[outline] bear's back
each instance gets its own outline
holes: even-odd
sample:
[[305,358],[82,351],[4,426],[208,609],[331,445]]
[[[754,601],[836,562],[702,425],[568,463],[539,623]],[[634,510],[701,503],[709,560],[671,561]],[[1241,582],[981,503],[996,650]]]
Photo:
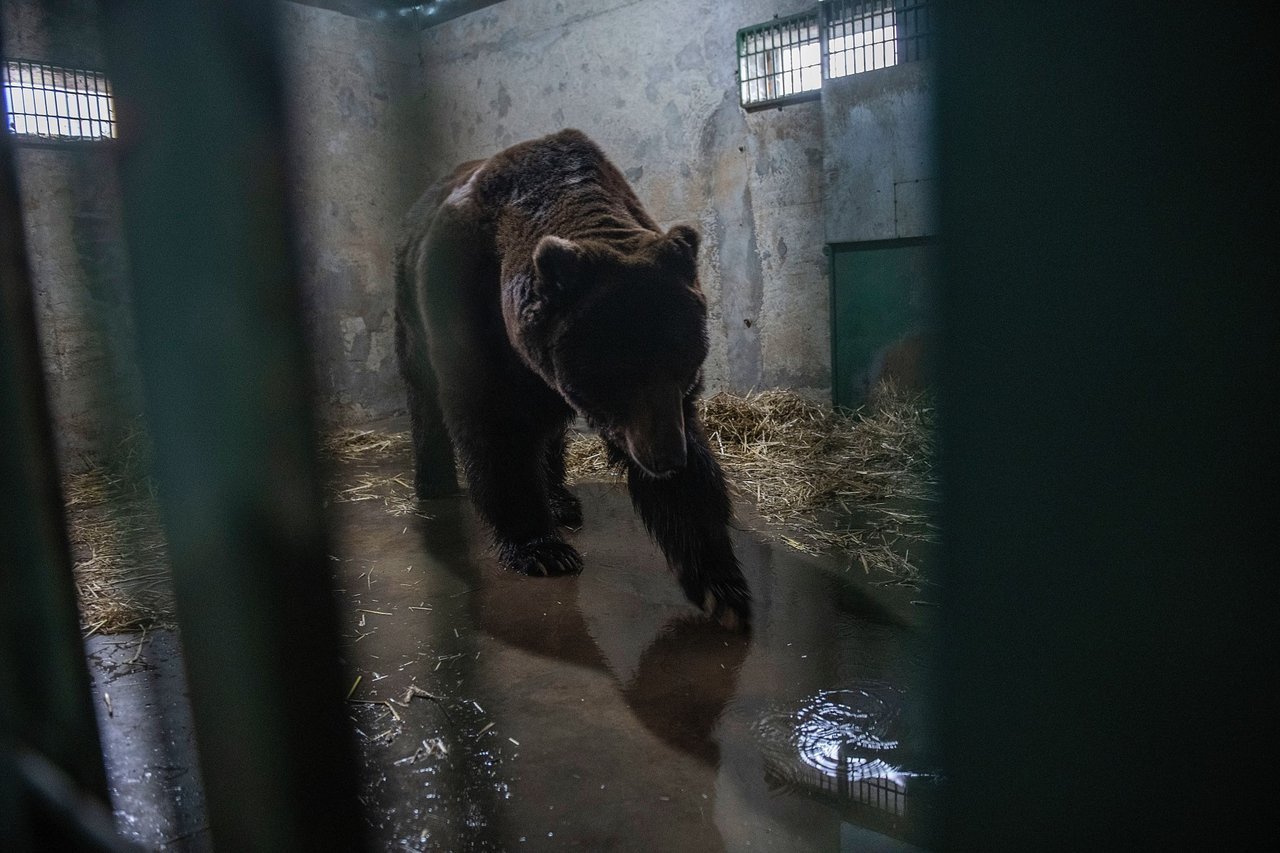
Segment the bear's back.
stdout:
[[473,201],[494,217],[498,230],[501,251],[530,251],[540,237],[552,235],[568,239],[601,239],[626,240],[642,234],[649,240],[659,228],[645,211],[623,175],[596,144],[579,130],[567,129],[551,135],[512,146],[485,161],[474,177]]

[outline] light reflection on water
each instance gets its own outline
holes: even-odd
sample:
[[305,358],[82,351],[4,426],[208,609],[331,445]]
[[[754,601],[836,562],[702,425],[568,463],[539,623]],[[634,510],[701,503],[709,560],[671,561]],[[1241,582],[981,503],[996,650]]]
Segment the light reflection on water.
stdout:
[[755,728],[770,772],[788,785],[802,787],[876,807],[895,815],[905,814],[908,779],[930,775],[904,767],[902,711],[903,691],[886,683],[866,682],[851,688],[819,691],[794,710],[779,710],[762,718]]

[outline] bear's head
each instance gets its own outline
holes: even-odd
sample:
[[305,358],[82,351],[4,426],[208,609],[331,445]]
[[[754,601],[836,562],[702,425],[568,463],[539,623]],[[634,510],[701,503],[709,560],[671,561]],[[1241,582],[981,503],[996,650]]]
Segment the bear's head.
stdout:
[[542,302],[539,310],[542,372],[569,404],[629,456],[647,475],[667,478],[686,464],[686,419],[700,387],[701,368],[707,354],[706,301],[697,280],[698,233],[690,226],[676,225],[665,234],[656,234],[624,252],[592,241],[573,242],[556,237],[543,237],[534,254],[534,289]]

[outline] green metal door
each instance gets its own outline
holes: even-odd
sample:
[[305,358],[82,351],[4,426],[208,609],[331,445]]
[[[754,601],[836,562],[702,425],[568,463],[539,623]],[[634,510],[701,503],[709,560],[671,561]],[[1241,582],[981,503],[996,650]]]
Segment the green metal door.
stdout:
[[832,393],[835,406],[852,408],[860,404],[876,381],[909,352],[915,359],[931,324],[931,290],[936,249],[927,238],[838,244],[830,245],[832,296]]

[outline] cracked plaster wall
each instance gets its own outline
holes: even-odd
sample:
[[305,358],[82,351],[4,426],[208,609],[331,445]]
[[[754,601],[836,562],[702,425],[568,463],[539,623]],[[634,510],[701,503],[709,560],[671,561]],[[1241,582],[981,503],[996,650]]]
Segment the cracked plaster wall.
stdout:
[[824,393],[829,386],[828,291],[822,215],[823,155],[822,112],[819,101],[746,114],[737,104],[735,34],[740,27],[811,7],[813,2],[685,0],[523,0],[498,4],[424,31],[421,36],[423,101],[429,117],[422,143],[430,165],[422,186],[457,162],[489,155],[508,145],[567,127],[577,127],[596,140],[630,179],[651,214],[664,226],[683,221],[698,223],[705,235],[700,275],[711,305],[711,351],[705,371],[709,389],[787,387]]
[[833,243],[931,236],[937,233],[935,205],[933,201],[936,174],[932,132],[933,66],[927,62],[917,62],[828,81],[822,97],[825,133],[825,187],[824,209],[826,240]]
[[[392,255],[400,218],[423,188],[458,161],[484,156],[522,140],[574,125],[597,140],[632,181],[649,210],[662,223],[695,222],[705,234],[701,276],[711,304],[711,351],[706,370],[709,389],[787,387],[824,395],[830,384],[826,242],[930,232],[927,213],[909,194],[930,177],[923,146],[925,71],[907,67],[834,82],[822,100],[748,113],[736,103],[734,34],[739,27],[807,8],[810,2],[682,0],[525,0],[498,4],[422,32],[291,2],[279,2],[290,99],[301,272],[317,368],[321,415],[327,422],[358,423],[401,412],[405,401],[394,357],[392,313]],[[92,416],[109,394],[134,406],[126,271],[113,164],[102,154],[23,148],[18,155],[47,363],[60,439],[72,451],[91,449],[95,439]],[[34,0],[7,0],[5,21],[12,55],[102,65],[95,36],[82,22],[49,27]],[[886,213],[882,186],[888,173],[891,201]]]

